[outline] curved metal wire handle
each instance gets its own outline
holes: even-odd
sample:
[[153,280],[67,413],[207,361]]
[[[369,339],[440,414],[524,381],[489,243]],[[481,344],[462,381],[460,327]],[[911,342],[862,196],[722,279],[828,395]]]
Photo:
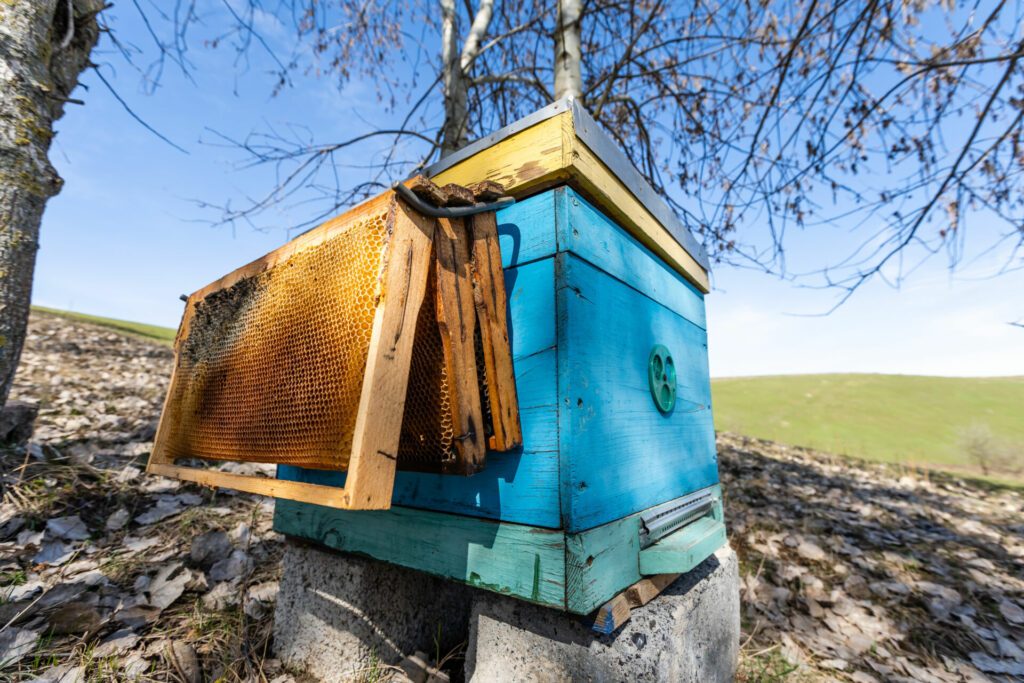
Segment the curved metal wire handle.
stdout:
[[452,218],[457,217],[462,217],[495,210],[514,204],[516,200],[511,197],[505,197],[490,203],[478,203],[471,206],[453,207],[435,207],[425,202],[402,183],[394,185],[393,190],[420,213],[427,216]]

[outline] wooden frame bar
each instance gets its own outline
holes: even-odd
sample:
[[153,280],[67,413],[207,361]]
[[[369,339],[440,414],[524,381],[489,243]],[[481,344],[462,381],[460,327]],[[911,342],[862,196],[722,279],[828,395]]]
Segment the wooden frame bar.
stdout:
[[473,279],[470,270],[470,243],[465,218],[440,218],[434,242],[437,258],[437,317],[443,344],[455,437],[454,446],[459,456],[455,463],[446,464],[444,471],[448,473],[470,474],[483,469],[487,447],[475,352],[476,309],[474,303]]
[[[390,508],[396,468],[398,448],[417,319],[426,292],[435,226],[435,220],[419,215],[391,193],[383,195],[389,203],[388,222],[393,232],[387,248],[387,265],[373,322],[369,350],[361,390],[346,483],[342,488],[178,466],[166,455],[164,445],[169,427],[162,421],[158,430],[147,472],[213,486],[220,486],[263,495],[280,497],[342,509],[381,510]],[[305,244],[319,243],[340,226],[350,224],[352,218],[366,214],[368,204],[380,209],[380,197],[317,229],[307,240],[302,238],[231,274],[192,296],[176,340],[176,348],[188,337],[190,303],[214,291],[268,268],[295,252]]]
[[495,213],[489,212],[472,216],[472,256],[474,287],[474,298],[482,343],[489,402],[494,432],[489,445],[493,450],[506,451],[522,445],[523,440],[509,334],[507,301]]

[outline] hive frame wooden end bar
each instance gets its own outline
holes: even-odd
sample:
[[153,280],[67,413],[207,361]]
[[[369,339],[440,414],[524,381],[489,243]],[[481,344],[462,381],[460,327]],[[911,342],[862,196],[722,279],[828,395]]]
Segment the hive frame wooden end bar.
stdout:
[[[337,487],[223,472],[176,465],[162,446],[166,426],[161,420],[147,472],[197,483],[336,508],[369,510],[390,508],[397,461],[397,456],[417,319],[426,292],[435,226],[434,219],[421,216],[396,197],[392,197],[389,216],[394,232],[389,244],[381,299],[375,313],[345,486]],[[188,331],[185,322],[179,335],[179,343]]]

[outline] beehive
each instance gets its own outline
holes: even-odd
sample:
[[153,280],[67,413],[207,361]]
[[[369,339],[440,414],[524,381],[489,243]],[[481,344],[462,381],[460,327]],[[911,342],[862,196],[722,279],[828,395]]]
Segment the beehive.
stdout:
[[[390,510],[365,512],[338,510],[288,500],[277,501],[274,526],[278,531],[579,614],[589,614],[645,575],[687,572],[725,542],[712,418],[704,296],[708,289],[707,259],[703,250],[591,118],[574,101],[566,99],[485,138],[426,170],[436,182],[468,184],[485,178],[504,184],[518,201],[495,214],[508,307],[508,327],[522,427],[522,446],[507,453],[488,452],[484,469],[468,478],[429,472],[397,472]],[[330,488],[347,486],[352,474],[281,464],[278,478]]]

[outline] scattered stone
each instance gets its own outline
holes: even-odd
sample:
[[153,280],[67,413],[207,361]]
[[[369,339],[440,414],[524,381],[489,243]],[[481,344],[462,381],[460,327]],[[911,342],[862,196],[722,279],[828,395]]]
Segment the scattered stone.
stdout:
[[1002,599],[999,604],[999,608],[1000,612],[1007,621],[1016,625],[1024,625],[1024,609],[1015,603],[1007,599]]
[[147,537],[126,537],[122,543],[122,547],[132,553],[140,553],[150,548],[160,545],[161,539],[155,536],[149,536]]
[[223,582],[215,585],[202,599],[203,604],[207,609],[214,610],[222,610],[238,604],[239,600],[239,588],[237,583],[227,582]]
[[190,550],[190,558],[195,565],[204,568],[208,568],[214,563],[229,556],[232,551],[232,545],[227,533],[222,530],[213,530],[200,535],[193,539]]
[[105,524],[106,531],[119,531],[127,524],[130,519],[130,514],[127,509],[122,507],[109,516]]
[[31,652],[34,648],[38,638],[38,632],[23,628],[9,627],[0,633],[0,667],[6,667],[14,665]]
[[51,518],[47,522],[46,526],[47,532],[58,538],[68,540],[86,540],[90,538],[89,532],[85,524],[77,514],[72,516]]
[[247,599],[244,608],[245,614],[251,618],[256,619],[260,618],[270,611],[277,598],[279,590],[279,583],[275,581],[263,583],[250,587],[247,593]]
[[179,562],[166,564],[158,570],[145,592],[148,600],[148,604],[164,610],[171,605],[184,593],[185,587],[192,579],[192,573]]
[[129,629],[122,629],[115,632],[102,641],[93,652],[94,658],[103,658],[121,655],[134,648],[139,641],[139,636]]
[[32,559],[33,564],[44,564],[52,566],[59,566],[70,560],[74,554],[74,545],[58,541],[51,541],[43,544],[39,551]]
[[0,444],[19,446],[24,445],[33,435],[34,425],[38,412],[38,404],[15,400],[9,400],[0,410]]
[[22,584],[9,586],[0,589],[0,594],[5,602],[18,602],[31,599],[43,591],[45,587],[45,583],[38,579],[32,579]]
[[124,608],[115,615],[115,619],[119,622],[133,629],[139,629],[157,620],[162,612],[161,608],[149,605],[141,604]]
[[143,526],[155,523],[179,514],[187,508],[179,502],[175,496],[158,500],[157,503],[148,510],[135,518],[136,523]]
[[824,560],[826,557],[826,553],[821,547],[810,541],[803,541],[798,544],[796,549],[801,558],[806,560],[819,562]]
[[243,550],[233,550],[229,556],[213,564],[208,574],[210,580],[216,583],[227,581],[231,581],[244,575],[250,570],[252,563],[248,555]]

